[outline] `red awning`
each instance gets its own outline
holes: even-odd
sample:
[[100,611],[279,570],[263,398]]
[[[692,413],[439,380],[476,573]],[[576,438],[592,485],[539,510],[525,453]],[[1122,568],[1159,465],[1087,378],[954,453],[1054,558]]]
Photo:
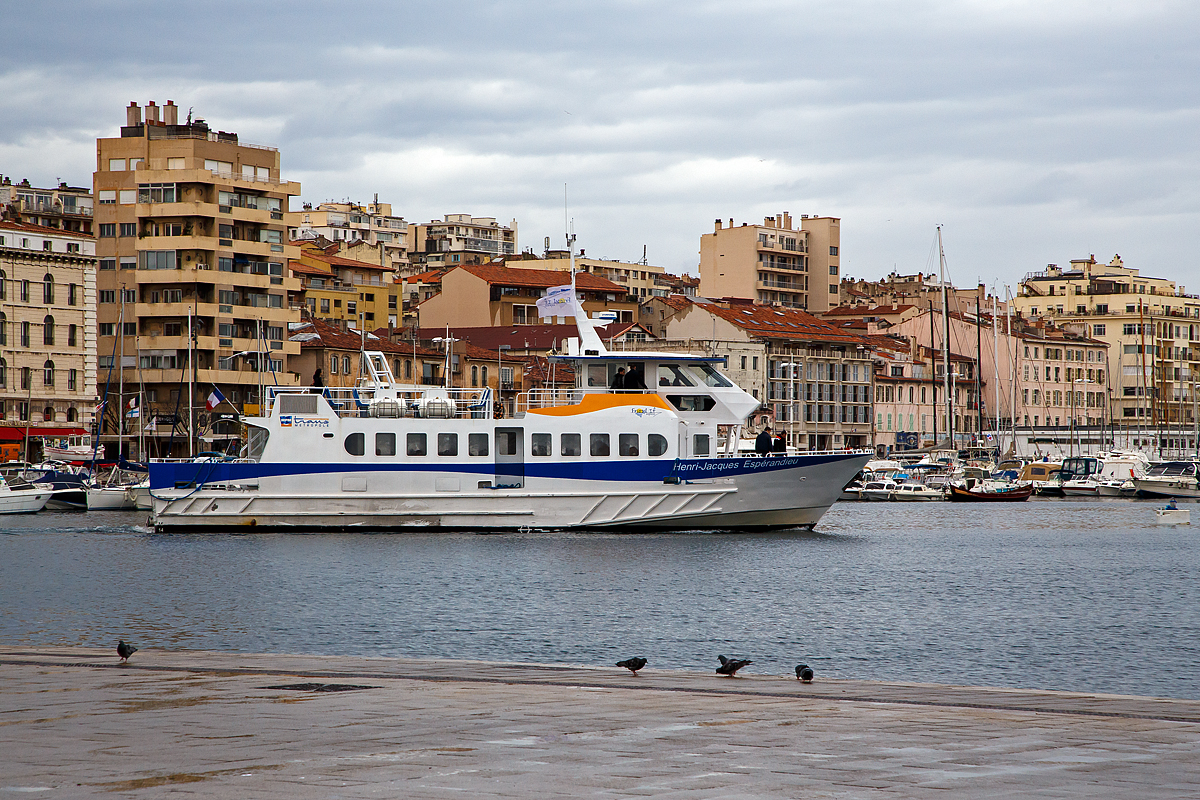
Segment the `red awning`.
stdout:
[[[87,434],[86,430],[82,428],[63,428],[59,427],[51,428],[32,426],[28,428],[29,438],[74,436]],[[0,426],[0,441],[6,441],[23,440],[26,435],[26,427]]]

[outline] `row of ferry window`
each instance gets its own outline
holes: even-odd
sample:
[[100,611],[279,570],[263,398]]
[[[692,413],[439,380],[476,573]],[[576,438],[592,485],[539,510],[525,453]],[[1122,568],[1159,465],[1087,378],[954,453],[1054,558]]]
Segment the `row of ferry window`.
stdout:
[[[553,435],[548,433],[533,433],[530,438],[530,457],[550,457],[553,453]],[[640,436],[635,433],[617,434],[617,452],[620,457],[635,457],[641,455]],[[559,436],[559,454],[565,457],[582,456],[583,434],[565,433]],[[429,454],[428,434],[411,432],[405,435],[405,453],[409,456],[425,456]],[[397,434],[390,432],[379,432],[374,435],[375,456],[397,456]],[[612,455],[610,433],[592,433],[587,436],[590,456],[603,457]],[[437,456],[459,456],[459,433],[438,433],[436,437]],[[518,438],[515,432],[499,431],[496,435],[497,455],[518,455]],[[489,435],[485,433],[469,433],[467,445],[467,456],[489,456]],[[366,451],[366,438],[364,433],[352,433],[345,438],[344,449],[352,456],[364,456]],[[647,456],[658,457],[666,453],[668,446],[666,437],[653,433],[646,436]],[[709,455],[709,438],[707,434],[696,434],[693,443],[694,455]]]

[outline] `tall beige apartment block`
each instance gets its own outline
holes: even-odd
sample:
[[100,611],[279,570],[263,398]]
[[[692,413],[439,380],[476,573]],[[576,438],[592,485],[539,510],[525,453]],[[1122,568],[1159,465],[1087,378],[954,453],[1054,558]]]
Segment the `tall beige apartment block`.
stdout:
[[[300,184],[281,180],[279,152],[275,148],[241,143],[236,134],[213,130],[201,119],[178,120],[178,108],[169,100],[164,107],[149,103],[144,111],[132,102],[119,137],[98,139],[94,179],[100,383],[114,392],[122,373],[127,396],[140,389],[143,409],[134,431],[126,418],[125,436],[148,435],[148,455],[162,455],[174,427],[175,454],[186,452],[189,386],[194,371],[193,407],[199,409],[196,434],[211,436],[215,433],[204,413],[204,400],[215,387],[239,410],[260,400],[260,385],[295,385],[299,378],[288,371],[288,358],[299,355],[299,345],[288,341],[287,324],[300,321],[300,310],[288,308],[287,295],[300,287],[285,267],[288,259],[298,257],[298,248],[288,244],[284,219],[291,197],[300,194]],[[108,443],[117,438],[116,419],[106,416],[100,439]],[[194,341],[189,349],[189,320]]]
[[700,243],[700,293],[703,297],[748,299],[760,304],[797,308],[819,313],[840,304],[840,218],[801,215],[798,226],[787,211],[773,217],[766,217],[761,225],[725,223],[718,218],[712,233],[702,235]]
[[[91,430],[96,391],[95,283],[96,275],[95,243],[88,234],[0,219],[0,444],[23,443],[27,439],[48,441],[86,434]],[[25,455],[35,457],[39,450],[35,443]]]

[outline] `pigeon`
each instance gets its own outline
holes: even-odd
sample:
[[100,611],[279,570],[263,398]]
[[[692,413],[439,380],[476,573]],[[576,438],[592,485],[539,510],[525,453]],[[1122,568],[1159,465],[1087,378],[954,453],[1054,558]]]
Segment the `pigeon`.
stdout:
[[801,664],[796,667],[795,672],[798,680],[808,683],[812,682],[814,675],[813,669],[806,664]]
[[636,675],[639,670],[646,666],[647,662],[647,659],[640,657],[634,657],[616,663],[616,666],[626,668]]
[[119,640],[117,648],[117,652],[120,657],[120,663],[127,663],[128,658],[137,651],[137,648],[124,642],[123,640]]
[[737,671],[753,662],[750,660],[744,660],[730,659],[723,655],[719,655],[718,657],[722,665],[716,669],[716,673],[732,677],[734,677]]

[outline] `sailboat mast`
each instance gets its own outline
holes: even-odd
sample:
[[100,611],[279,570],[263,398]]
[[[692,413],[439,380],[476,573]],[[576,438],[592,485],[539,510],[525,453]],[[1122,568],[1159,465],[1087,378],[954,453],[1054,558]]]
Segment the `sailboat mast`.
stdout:
[[930,371],[931,397],[931,413],[933,429],[932,439],[934,448],[938,445],[936,416],[937,412],[937,399],[936,362],[934,354],[935,350],[935,330],[934,307],[932,297],[930,301]]
[[981,335],[981,311],[979,294],[976,290],[976,317],[977,341],[977,351],[975,385],[975,396],[977,408],[977,422],[976,435],[977,439],[982,440],[983,419],[981,358],[982,354]]
[[945,408],[947,417],[946,422],[946,431],[952,447],[954,446],[954,435],[953,400],[951,390],[950,355],[950,331],[948,305],[948,296],[945,278],[945,262],[941,231],[939,224],[937,231],[939,258],[939,281],[941,285],[942,307],[944,321],[943,352],[944,381]]
[[996,295],[993,293],[992,302],[993,353],[995,409],[995,424],[997,448],[1001,446],[1001,437],[1000,424],[1001,420],[999,371],[998,358],[998,307]]
[[124,359],[124,317],[125,294],[124,283],[121,288],[121,301],[118,330],[119,353],[118,370],[119,381],[117,410],[118,434],[117,463],[121,462],[123,447],[123,434],[125,423],[125,410],[123,396]]
[[188,397],[188,441],[189,457],[195,458],[195,438],[194,434],[195,424],[194,401],[195,372],[194,368],[192,343],[194,338],[193,317],[190,308],[188,314],[188,370],[189,374]]

